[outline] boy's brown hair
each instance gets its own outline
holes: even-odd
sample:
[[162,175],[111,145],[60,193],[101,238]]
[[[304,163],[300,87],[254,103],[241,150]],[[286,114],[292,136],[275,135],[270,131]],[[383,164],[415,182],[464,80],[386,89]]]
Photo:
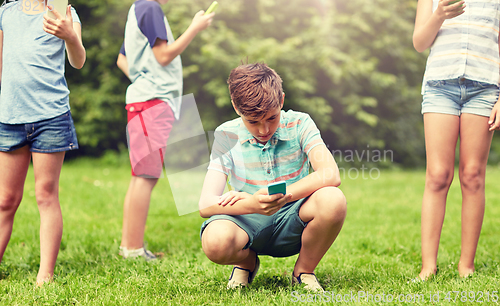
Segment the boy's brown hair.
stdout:
[[261,118],[269,111],[275,108],[280,107],[283,96],[282,81],[280,77],[274,70],[263,63],[255,63],[253,64],[241,65],[232,70],[227,81],[229,86],[230,95],[235,107],[241,115],[256,118]]

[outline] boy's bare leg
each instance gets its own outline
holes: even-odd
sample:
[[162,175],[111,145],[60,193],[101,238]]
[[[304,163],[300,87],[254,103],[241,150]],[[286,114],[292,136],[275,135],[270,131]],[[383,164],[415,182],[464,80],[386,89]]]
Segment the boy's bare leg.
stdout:
[[303,221],[308,223],[302,234],[302,244],[300,252],[293,271],[294,275],[297,276],[301,273],[313,273],[315,268],[333,243],[338,235],[343,225],[347,212],[346,200],[342,192],[337,187],[324,187],[313,193],[301,207],[299,212],[299,216]]
[[131,249],[138,249],[143,247],[144,243],[144,235],[152,191],[158,180],[153,178],[145,178],[133,176],[125,199],[124,208],[124,214],[122,238],[121,246]]
[[249,238],[247,233],[233,222],[228,220],[215,220],[210,223],[203,232],[202,237],[202,246],[203,250],[209,259],[217,264],[226,265],[234,265],[238,267],[252,271],[254,270],[256,261],[256,254],[253,250],[247,249],[243,250],[243,248],[248,242]]
[[130,199],[133,188],[134,183],[135,181],[133,176],[130,181],[129,186],[124,200],[123,217],[122,232],[121,245],[119,246],[126,247],[128,244],[128,240],[127,233],[128,223],[129,217],[128,219],[130,203]]
[[37,285],[41,285],[52,278],[54,273],[54,269],[60,246],[62,236],[63,224],[61,210],[59,200],[59,179],[62,166],[64,160],[65,152],[58,152],[56,153],[33,153],[33,165],[35,180],[35,190],[36,198],[40,215],[40,248],[41,252],[40,267],[37,277]]
[[437,257],[440,237],[445,213],[446,199],[449,188],[453,179],[454,171],[455,150],[459,132],[459,117],[452,115],[433,113],[424,113],[424,122],[427,165],[425,189],[423,197],[421,217],[422,268],[419,277],[425,279],[437,272]]
[[28,147],[26,146],[10,153],[0,152],[0,169],[2,169],[2,175],[0,175],[0,262],[1,262],[6,248],[11,236],[15,213],[20,204],[22,198],[26,176],[28,170],[31,154]]
[[462,196],[462,235],[461,256],[458,267],[459,274],[463,277],[474,273],[474,260],[481,229],[484,215],[485,205],[485,175],[488,156],[493,133],[488,131],[488,117],[479,116],[470,114],[462,114],[460,121],[460,160],[459,175],[461,184]]

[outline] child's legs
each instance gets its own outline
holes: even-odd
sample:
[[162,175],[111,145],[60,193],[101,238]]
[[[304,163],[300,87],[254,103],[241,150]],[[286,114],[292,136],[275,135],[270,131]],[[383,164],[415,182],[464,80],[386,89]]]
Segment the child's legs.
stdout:
[[241,268],[247,269],[251,271],[255,268],[256,253],[249,248],[243,249],[247,244],[249,240],[248,234],[241,228],[233,222],[228,220],[214,220],[207,225],[203,232],[201,237],[203,250],[209,259],[217,264],[226,265],[235,265]]
[[488,132],[488,117],[469,114],[462,114],[460,121],[460,160],[459,175],[461,184],[462,196],[462,243],[461,256],[459,266],[459,270],[461,274],[469,274],[474,271],[474,259],[484,216],[485,198],[485,174],[487,161],[493,132]]
[[0,169],[2,169],[2,175],[0,175],[0,263],[11,236],[15,213],[21,201],[23,193],[25,179],[28,169],[31,156],[28,146],[26,146],[11,152],[0,152]]
[[423,278],[435,273],[437,265],[437,256],[441,231],[444,219],[447,193],[453,179],[454,169],[455,150],[459,131],[459,117],[453,115],[434,113],[424,113],[424,124],[427,164],[425,188],[423,197],[421,221],[422,257],[422,269],[420,276]]
[[155,178],[145,178],[133,176],[130,183],[125,200],[124,207],[122,241],[121,245],[129,249],[135,249],[142,248],[144,243],[144,235],[150,201],[152,191],[158,180]]
[[294,275],[298,275],[301,273],[312,273],[324,255],[328,250],[335,240],[341,229],[346,216],[346,200],[342,192],[337,187],[324,187],[313,193],[301,207],[299,213],[299,218],[307,224],[302,234],[302,243],[298,259],[294,268]]
[[36,198],[40,215],[40,246],[41,252],[40,269],[37,277],[37,281],[42,281],[53,276],[55,264],[59,250],[62,234],[63,224],[61,210],[59,200],[59,179],[62,166],[64,159],[65,151],[53,153],[32,153],[33,159],[33,165],[35,180],[35,190]]
[[135,180],[134,181],[135,176],[134,175],[130,181],[129,185],[124,201],[123,216],[122,233],[121,246],[125,248],[128,244],[127,232],[128,228],[129,212],[130,203],[130,199],[133,188],[133,187]]
[[130,161],[132,166],[132,178],[125,198],[121,246],[131,249],[143,248],[145,227],[150,203],[151,193],[158,180],[162,175],[165,151],[172,125],[175,120],[173,112],[167,102],[157,99],[136,103],[126,105],[128,122],[127,129]]

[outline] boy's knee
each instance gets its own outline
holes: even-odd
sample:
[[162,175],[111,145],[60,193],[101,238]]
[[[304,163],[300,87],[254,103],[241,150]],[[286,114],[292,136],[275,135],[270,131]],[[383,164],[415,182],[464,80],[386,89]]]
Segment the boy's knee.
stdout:
[[317,198],[318,212],[320,216],[328,219],[334,222],[342,221],[345,219],[347,210],[347,204],[346,199],[343,193],[339,188],[335,187],[325,187],[316,191],[318,197]]
[[235,233],[231,229],[224,225],[214,221],[207,226],[203,232],[202,237],[202,248],[207,257],[212,261],[216,263],[223,264],[230,258],[234,255],[235,249],[236,244],[237,246],[237,241]]

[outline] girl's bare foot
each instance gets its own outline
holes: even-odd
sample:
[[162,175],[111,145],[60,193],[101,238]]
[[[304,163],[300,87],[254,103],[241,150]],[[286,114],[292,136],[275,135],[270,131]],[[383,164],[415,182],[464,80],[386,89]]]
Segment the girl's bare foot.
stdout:
[[422,269],[418,277],[423,281],[425,281],[432,277],[432,276],[436,275],[437,269],[438,268],[424,269],[422,267]]
[[475,270],[474,266],[470,267],[468,267],[464,266],[461,262],[459,262],[458,267],[459,276],[463,278],[470,276],[475,272]]
[[37,278],[36,285],[38,287],[42,287],[47,283],[51,283],[53,281],[53,277],[51,276],[43,278]]

